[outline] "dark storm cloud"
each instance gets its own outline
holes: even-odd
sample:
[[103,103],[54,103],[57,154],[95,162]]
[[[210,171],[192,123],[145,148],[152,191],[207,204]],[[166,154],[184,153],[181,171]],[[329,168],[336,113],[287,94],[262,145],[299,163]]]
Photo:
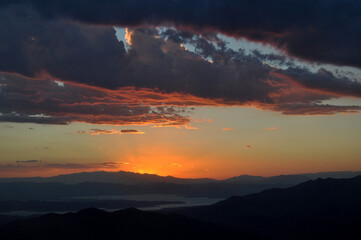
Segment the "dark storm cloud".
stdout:
[[[337,94],[350,96],[361,97],[361,84],[355,80],[353,81],[346,77],[337,77],[330,72],[322,68],[317,71],[317,73],[313,73],[306,69],[292,67],[284,71],[279,71],[280,73],[284,72],[284,74],[303,86],[307,88],[314,89],[327,92],[331,92]],[[277,76],[282,77],[282,74]]]
[[118,42],[113,28],[105,27],[99,27],[82,25],[65,21],[45,21],[30,9],[22,7],[13,6],[0,11],[0,71],[8,72],[12,72],[31,77],[39,77],[45,72],[60,79],[64,79],[81,83],[84,82],[94,85],[102,85],[113,89],[121,84],[120,76],[124,65],[124,58],[125,50],[122,42]]
[[[211,58],[213,62],[212,66],[215,68],[222,66],[230,66],[235,65],[239,68],[237,76],[241,78],[243,83],[249,82],[255,84],[257,81],[263,84],[262,79],[272,79],[276,81],[280,84],[284,84],[279,80],[283,78],[287,81],[292,81],[306,88],[327,92],[331,94],[361,97],[361,83],[344,76],[337,76],[324,68],[320,68],[317,72],[312,72],[305,67],[301,68],[296,66],[293,61],[281,55],[272,54],[263,54],[256,50],[250,54],[246,55],[242,49],[235,51],[224,46],[225,42],[218,38],[207,35],[203,36],[195,35],[191,38],[187,35],[183,37],[185,35],[182,31],[177,35],[177,30],[167,30],[161,35],[171,38],[175,38],[180,43],[192,43],[195,47],[195,52],[205,58]],[[286,69],[280,69],[276,67],[265,64],[265,60],[272,61],[278,61],[279,64],[287,67]],[[244,72],[246,68],[252,69],[252,67],[263,74],[256,76],[251,72]],[[268,91],[272,91],[276,89],[268,86]],[[267,89],[267,84],[262,87]],[[258,90],[263,89],[259,85]],[[232,99],[238,99],[233,97]]]
[[135,26],[144,25],[171,25],[200,32],[215,30],[236,37],[243,37],[257,41],[266,42],[285,50],[290,54],[308,60],[361,67],[361,2],[356,0],[276,0],[272,1],[266,0],[201,0],[197,1],[191,0],[99,0],[88,1],[82,0],[61,0],[57,1],[37,0],[7,0],[0,3],[3,7],[14,4],[22,3],[33,8],[45,17],[50,19],[63,18],[101,25]]
[[[315,74],[304,68],[298,68],[284,60],[289,67],[283,70],[264,63],[264,59],[283,61],[283,57],[257,53],[247,54],[241,49],[237,51],[227,48],[225,42],[212,33],[198,35],[188,31],[180,31],[169,29],[162,33],[155,28],[140,28],[128,29],[127,38],[129,42],[129,49],[125,51],[124,44],[116,38],[113,28],[80,24],[81,23],[59,19],[45,20],[28,8],[13,6],[0,10],[0,30],[0,40],[2,44],[0,48],[0,79],[0,122],[29,122],[45,124],[68,124],[72,122],[84,122],[98,124],[128,125],[137,124],[152,124],[160,126],[189,126],[188,111],[181,107],[194,106],[252,106],[282,112],[288,114],[323,114],[360,111],[360,106],[341,106],[324,105],[321,101],[331,99],[340,95],[361,97],[360,84],[345,77],[338,77],[323,69]],[[191,43],[195,48],[195,52],[188,51],[180,44]]]
[[[0,81],[2,84],[0,95],[0,122],[25,122],[43,124],[68,124],[72,122],[83,122],[97,124],[132,125],[133,124],[163,124],[186,125],[190,122],[188,117],[184,116],[185,112],[180,104],[180,96],[170,96],[148,90],[125,89],[117,91],[91,87],[67,83],[64,87],[60,86],[53,80],[48,79],[44,80],[34,80],[6,74],[0,74]],[[173,106],[161,106],[164,102]]]

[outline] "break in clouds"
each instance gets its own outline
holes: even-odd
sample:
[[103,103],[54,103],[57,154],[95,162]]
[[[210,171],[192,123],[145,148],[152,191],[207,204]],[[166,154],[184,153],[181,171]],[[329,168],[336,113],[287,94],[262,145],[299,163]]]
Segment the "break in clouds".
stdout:
[[[340,5],[340,1],[319,1],[315,4],[325,5],[327,9],[319,13],[318,21],[296,21],[298,10],[289,3],[272,5],[276,19],[267,25],[267,14],[257,4],[269,5],[268,1],[260,1],[242,14],[232,9],[241,9],[241,1],[201,1],[191,9],[188,1],[145,1],[144,4],[169,5],[168,12],[160,10],[168,8],[150,7],[132,8],[128,1],[95,1],[93,7],[84,12],[79,11],[81,1],[33,1],[5,1],[0,6],[0,122],[28,122],[46,124],[68,124],[72,122],[82,122],[98,124],[127,125],[152,124],[158,126],[189,126],[189,115],[193,106],[251,106],[262,109],[297,115],[332,114],[343,112],[360,112],[361,106],[339,106],[322,103],[323,101],[348,96],[359,98],[361,94],[361,83],[345,74],[338,74],[321,67],[316,70],[297,64],[285,55],[270,54],[229,48],[225,41],[217,32],[224,33],[238,38],[242,37],[271,44],[300,59],[360,67],[358,56],[361,48],[357,29],[361,24],[346,24],[342,29],[337,25],[327,28],[328,11]],[[354,13],[352,7],[360,5],[353,1],[344,1],[342,11],[334,16],[334,21],[360,21],[360,16]],[[127,27],[126,41],[118,41],[113,26]],[[287,21],[283,18],[293,13],[294,17]],[[345,34],[341,40],[334,33]],[[317,13],[310,7],[310,16]],[[155,28],[164,24],[169,28]],[[192,46],[192,52],[183,46]],[[311,4],[309,0],[298,4]],[[252,15],[256,8],[259,15]],[[285,9],[274,9],[277,5]],[[288,12],[278,16],[278,12]],[[106,17],[101,12],[108,12]],[[101,11],[106,7],[109,11]]]

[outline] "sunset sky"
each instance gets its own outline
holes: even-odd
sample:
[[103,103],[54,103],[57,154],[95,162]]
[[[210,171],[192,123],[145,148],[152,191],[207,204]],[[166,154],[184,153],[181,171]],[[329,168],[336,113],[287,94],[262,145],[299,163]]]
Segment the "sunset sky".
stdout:
[[149,0],[95,0],[85,9],[81,0],[42,1],[38,0],[0,1],[0,177],[52,176],[60,174],[89,171],[126,171],[191,178],[206,177],[221,179],[243,174],[266,176],[309,172],[361,170],[361,14],[361,3],[352,0],[314,1],[295,1],[277,0],[278,5],[266,0],[248,1],[207,0],[203,1]]

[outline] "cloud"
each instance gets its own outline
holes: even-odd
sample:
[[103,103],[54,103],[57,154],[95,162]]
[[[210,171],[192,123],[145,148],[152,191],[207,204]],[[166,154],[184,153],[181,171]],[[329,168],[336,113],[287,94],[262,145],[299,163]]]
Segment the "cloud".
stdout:
[[90,129],[89,132],[85,131],[77,131],[78,134],[88,134],[88,133],[92,135],[101,135],[99,134],[113,135],[132,134],[144,134],[144,132],[134,129],[129,129],[117,130],[113,128],[114,129],[109,130],[99,129]]
[[252,146],[250,145],[246,145],[246,148],[252,148]]
[[235,129],[231,128],[224,128],[221,130],[226,131],[233,131]]
[[201,123],[206,122],[210,123],[213,121],[210,119],[203,118],[201,119],[194,119],[193,121],[197,123]]
[[198,130],[199,128],[198,127],[194,127],[189,125],[185,125],[184,128],[190,130]]
[[325,69],[321,68],[315,73],[313,73],[306,69],[296,68],[292,67],[285,70],[280,70],[276,72],[272,72],[271,75],[281,78],[283,78],[287,81],[292,81],[303,86],[303,87],[326,93],[332,93],[338,95],[344,95],[357,97],[361,97],[361,84],[357,81],[353,81],[345,77],[337,77],[329,71]]
[[144,132],[134,129],[123,129],[125,130],[120,130],[121,134],[144,134]]
[[[0,7],[0,20],[6,24],[0,29],[0,41],[4,47],[0,50],[0,122],[28,122],[42,124],[68,124],[74,122],[83,122],[95,124],[172,126],[191,128],[189,115],[193,106],[248,106],[295,115],[334,114],[340,112],[360,112],[361,106],[339,106],[323,104],[322,101],[345,96],[361,97],[361,84],[347,77],[340,77],[324,69],[315,72],[289,64],[287,68],[280,69],[264,63],[263,58],[276,59],[275,55],[246,54],[242,49],[237,51],[227,48],[222,40],[212,33],[195,34],[191,31],[181,31],[169,29],[163,32],[155,28],[128,28],[127,33],[130,46],[126,52],[123,42],[116,38],[114,29],[105,25],[100,26],[88,25],[55,17],[55,9],[49,8],[48,16],[53,18],[44,20],[44,13],[22,6]],[[187,51],[183,46],[186,42],[195,46],[195,52]],[[76,18],[70,13],[66,17]],[[34,2],[38,8],[40,2]]]
[[90,134],[93,135],[108,134],[106,135],[120,134],[120,132],[114,129],[109,130],[95,129],[90,129]]
[[84,10],[84,2],[80,0],[60,0],[55,2],[38,0],[19,0],[15,1],[2,1],[0,4],[4,9],[10,5],[25,3],[44,17],[51,20],[58,19],[66,19],[91,24],[117,26],[171,25],[183,29],[187,29],[198,32],[218,31],[237,38],[242,37],[255,41],[271,44],[296,57],[314,61],[361,67],[360,53],[361,45],[359,40],[361,36],[361,16],[359,12],[361,5],[360,1],[348,0],[334,0],[330,1],[316,0],[291,1],[287,0],[270,1],[266,0],[253,1],[241,0],[237,1],[207,0],[195,2],[191,0],[180,1],[176,0],[96,0]]
[[182,165],[178,163],[173,163],[169,165],[172,167],[177,168],[183,167],[182,166]]
[[164,123],[166,124],[161,124],[153,125],[152,128],[161,128],[174,127],[178,129],[196,130],[200,129],[198,127],[194,127],[190,125],[189,124],[189,123],[181,125],[170,123]]
[[40,163],[43,161],[41,160],[17,160],[16,163]]
[[[0,74],[3,78],[2,82],[6,83],[3,89],[4,94],[0,94],[0,121],[5,122],[29,122],[43,124],[68,124],[72,122],[84,122],[98,124],[127,125],[166,124],[171,124],[175,126],[187,124],[191,121],[185,115],[189,110],[185,111],[181,105],[182,94],[173,95],[157,93],[152,90],[128,88],[120,90],[110,90],[69,83],[64,87],[60,87],[55,84],[53,80],[49,79],[35,81],[21,77]],[[165,104],[174,105],[172,106],[161,106]]]

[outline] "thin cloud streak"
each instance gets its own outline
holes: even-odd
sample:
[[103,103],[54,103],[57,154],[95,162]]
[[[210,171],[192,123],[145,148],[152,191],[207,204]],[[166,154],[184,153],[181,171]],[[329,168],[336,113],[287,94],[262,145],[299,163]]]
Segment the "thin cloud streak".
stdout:
[[108,135],[115,135],[132,134],[145,134],[144,132],[134,129],[129,129],[117,130],[113,128],[113,129],[108,130],[100,129],[91,129],[88,131],[78,131],[75,133],[80,134],[90,134],[95,136],[103,134]]

